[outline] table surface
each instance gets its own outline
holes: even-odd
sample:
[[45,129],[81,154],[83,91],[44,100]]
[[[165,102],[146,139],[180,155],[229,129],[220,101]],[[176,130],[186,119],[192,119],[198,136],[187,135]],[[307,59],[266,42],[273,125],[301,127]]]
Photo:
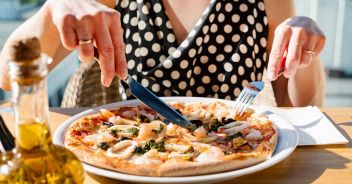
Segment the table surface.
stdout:
[[[345,145],[306,146],[297,148],[288,158],[273,166],[262,171],[223,182],[221,184],[244,183],[301,183],[331,183],[352,184],[352,143],[351,139],[352,135],[352,108],[321,108],[321,111],[333,122],[334,122],[337,128],[349,141],[349,143]],[[50,123],[51,131],[54,132],[57,127],[71,115],[83,110],[85,109],[70,109],[52,108],[50,114]],[[109,179],[87,173],[85,177],[85,184],[110,183],[120,184],[124,182]],[[12,131],[14,129],[13,120],[6,112],[3,116]]]

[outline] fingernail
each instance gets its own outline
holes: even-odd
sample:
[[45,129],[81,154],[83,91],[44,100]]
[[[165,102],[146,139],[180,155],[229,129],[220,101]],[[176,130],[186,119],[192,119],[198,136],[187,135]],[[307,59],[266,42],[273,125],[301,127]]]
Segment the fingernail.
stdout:
[[275,80],[275,76],[274,72],[270,71],[269,71],[267,75],[268,79],[271,80]]
[[112,81],[112,79],[109,79],[103,76],[102,77],[101,81],[102,83],[105,87],[109,87]]

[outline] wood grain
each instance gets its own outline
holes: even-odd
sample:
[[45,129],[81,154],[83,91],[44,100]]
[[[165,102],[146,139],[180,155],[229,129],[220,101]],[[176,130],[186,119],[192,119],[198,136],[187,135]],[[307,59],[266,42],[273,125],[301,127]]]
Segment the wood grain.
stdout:
[[[287,158],[281,162],[273,166],[262,171],[223,182],[221,184],[246,183],[258,183],[263,184],[268,183],[272,184],[295,183],[299,184],[312,183],[327,183],[352,184],[352,144],[351,140],[352,134],[352,108],[321,108],[325,115],[333,121],[338,129],[350,142],[345,145],[310,146],[299,147]],[[86,174],[85,180],[85,184],[96,184],[101,183],[122,184],[123,182],[109,179],[91,174]],[[50,112],[50,128],[53,131],[64,121],[71,116]],[[14,128],[13,117],[6,112],[3,116],[9,127],[13,132]]]

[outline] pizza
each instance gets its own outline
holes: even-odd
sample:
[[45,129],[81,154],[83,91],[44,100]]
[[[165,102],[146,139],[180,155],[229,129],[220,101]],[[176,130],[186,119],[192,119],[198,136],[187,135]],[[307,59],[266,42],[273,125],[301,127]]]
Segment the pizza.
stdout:
[[270,158],[276,146],[278,136],[278,132],[274,124],[267,116],[255,113],[253,109],[249,109],[240,116],[234,114],[231,107],[220,101],[208,103],[199,102],[193,103],[172,102],[168,104],[198,127],[193,131],[168,122],[156,112],[144,105],[118,107],[114,109],[101,109],[99,113],[86,116],[72,123],[68,129],[64,141],[65,147],[75,153],[79,159],[86,163],[99,167],[130,174],[148,176],[186,176],[207,174],[233,170],[251,166],[264,161]]

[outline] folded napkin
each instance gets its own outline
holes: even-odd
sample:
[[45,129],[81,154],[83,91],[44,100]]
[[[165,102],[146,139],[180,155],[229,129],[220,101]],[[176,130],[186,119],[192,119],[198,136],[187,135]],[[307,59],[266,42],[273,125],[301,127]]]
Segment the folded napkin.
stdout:
[[283,118],[290,123],[297,129],[299,138],[298,146],[314,145],[339,144],[345,144],[349,141],[341,134],[330,120],[316,107],[308,106],[308,107],[285,109],[271,108],[273,109],[269,109],[274,112]]

